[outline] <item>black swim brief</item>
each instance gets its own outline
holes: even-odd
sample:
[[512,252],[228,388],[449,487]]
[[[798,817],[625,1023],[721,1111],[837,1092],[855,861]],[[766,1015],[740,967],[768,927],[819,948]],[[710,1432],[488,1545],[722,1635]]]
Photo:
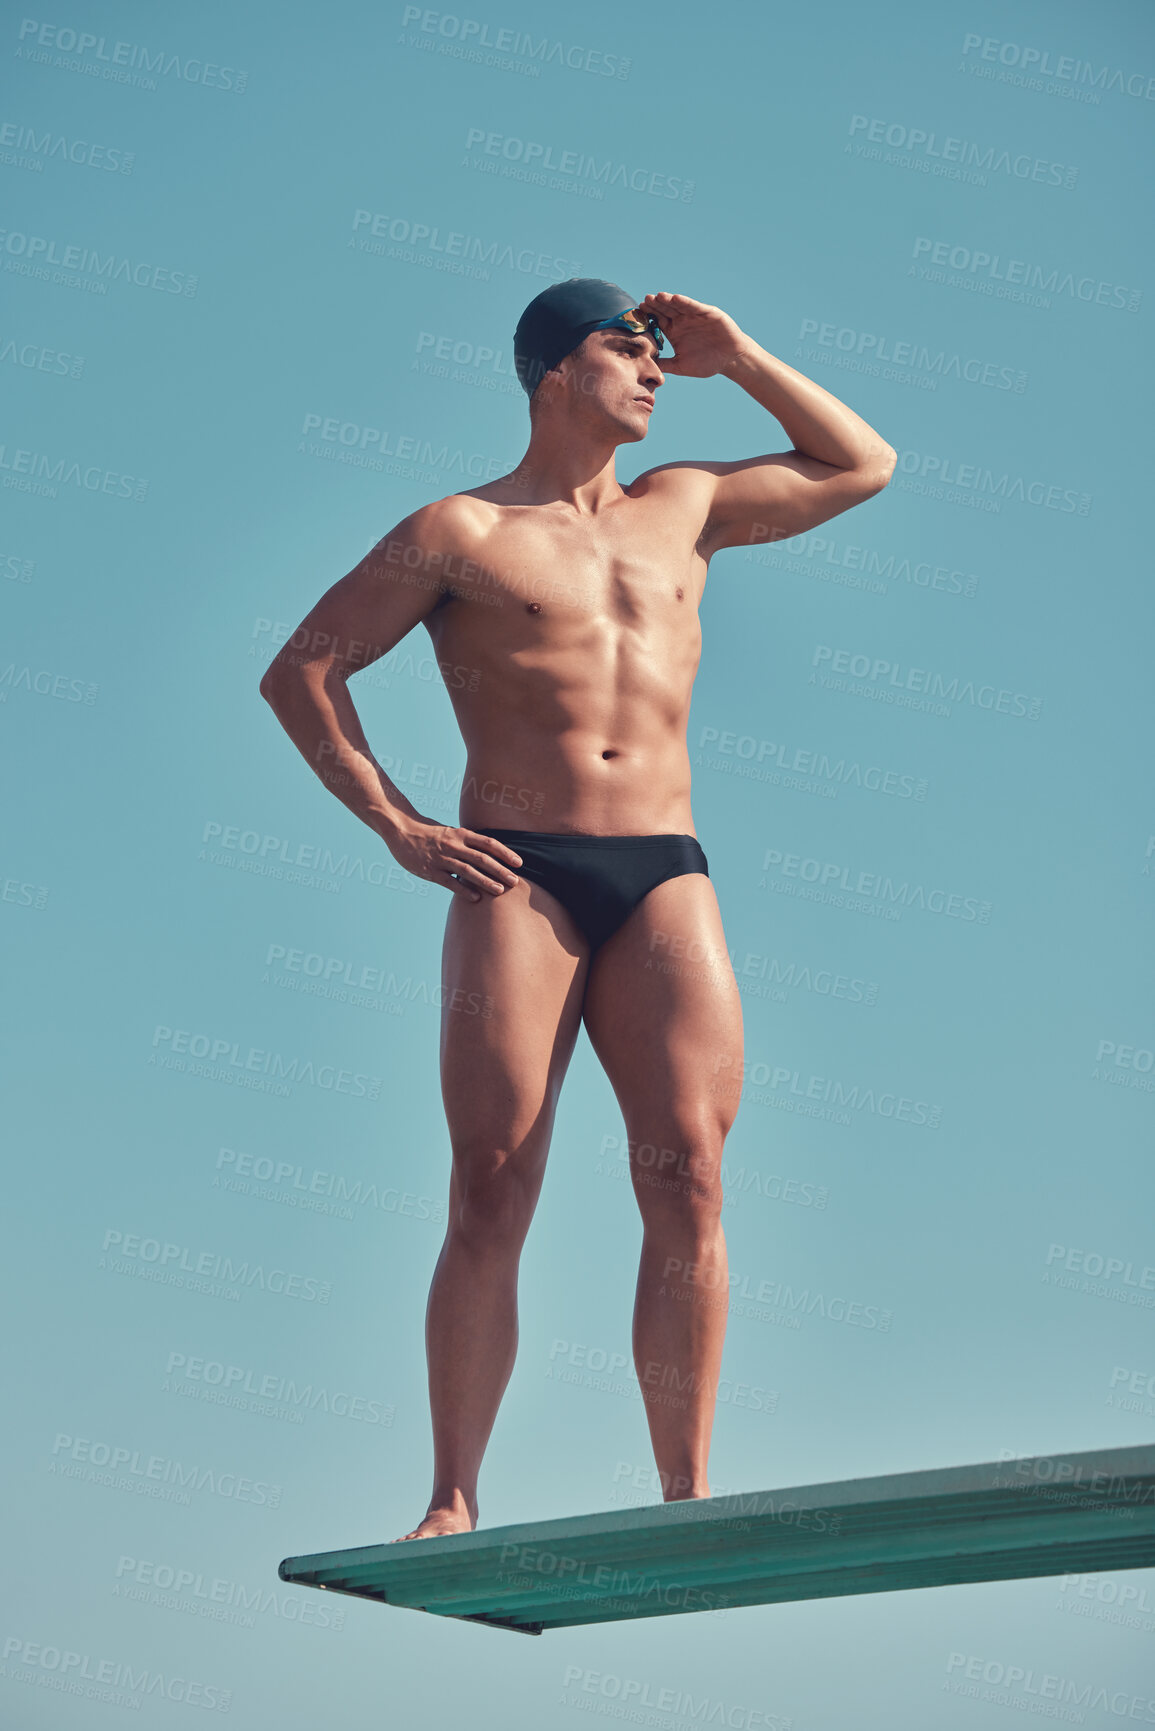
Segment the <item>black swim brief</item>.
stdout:
[[682,834],[592,836],[469,826],[508,845],[523,859],[517,874],[547,890],[562,903],[588,940],[592,951],[607,941],[648,892],[666,880],[689,873],[709,875],[706,857],[696,838]]

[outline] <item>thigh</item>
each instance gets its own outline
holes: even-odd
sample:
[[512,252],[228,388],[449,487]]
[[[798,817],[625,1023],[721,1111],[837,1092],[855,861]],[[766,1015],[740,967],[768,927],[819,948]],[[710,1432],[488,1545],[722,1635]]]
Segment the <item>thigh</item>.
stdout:
[[528,1167],[544,1163],[557,1100],[580,1025],[582,995],[588,963],[588,944],[560,903],[547,892],[523,879],[513,888],[475,903],[455,894],[448,912],[442,955],[441,1060],[442,1091],[455,1159],[468,1155],[514,1157]]
[[743,1033],[740,997],[727,950],[715,890],[706,874],[692,873],[664,881],[641,900],[621,927],[592,956],[586,982],[584,1020],[592,1044],[614,1088],[630,1136],[653,1141],[656,1136],[726,1135],[736,1113],[743,1053]]

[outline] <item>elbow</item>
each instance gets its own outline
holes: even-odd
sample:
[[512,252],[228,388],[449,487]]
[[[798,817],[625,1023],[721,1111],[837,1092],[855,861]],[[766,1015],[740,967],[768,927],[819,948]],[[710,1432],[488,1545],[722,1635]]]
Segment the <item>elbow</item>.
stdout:
[[259,683],[260,694],[278,714],[286,705],[295,703],[303,692],[315,697],[323,691],[330,689],[334,674],[339,680],[345,677],[344,671],[334,666],[331,659],[307,661],[301,657],[282,651],[270,662]]
[[898,460],[896,451],[888,445],[884,445],[876,458],[877,468],[877,477],[875,490],[880,491],[888,484],[892,476]]
[[279,657],[275,657],[266,669],[259,683],[259,693],[271,707],[276,710],[283,694],[286,669]]
[[861,471],[864,496],[869,497],[881,492],[889,483],[897,463],[897,453],[888,445],[883,444],[875,449]]

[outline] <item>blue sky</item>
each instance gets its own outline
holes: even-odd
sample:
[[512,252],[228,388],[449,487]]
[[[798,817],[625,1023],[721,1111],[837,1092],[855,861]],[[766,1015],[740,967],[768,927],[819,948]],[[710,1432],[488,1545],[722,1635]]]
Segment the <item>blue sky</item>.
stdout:
[[[1149,1575],[1004,1583],[558,1634],[514,1653],[492,1632],[345,1603],[287,1594],[274,1575],[280,1556],[392,1537],[425,1509],[430,1461],[421,1325],[448,1187],[434,995],[447,900],[409,877],[309,773],[256,692],[265,662],[322,591],[414,507],[515,462],[528,432],[510,344],[522,306],[556,276],[591,274],[718,303],[764,346],[846,399],[900,452],[892,486],[864,507],[766,555],[730,549],[712,562],[690,727],[695,815],[743,988],[751,1084],[727,1148],[730,1266],[747,1291],[780,1295],[730,1323],[711,1467],[715,1489],[764,1488],[1147,1440],[1155,1414],[1150,1155],[1155,1089],[1149,971],[1153,873],[1145,398],[1153,277],[1147,206],[1155,63],[1149,13],[1138,4],[704,9],[442,12],[345,6],[92,7],[3,25],[4,338],[1,721],[10,739],[0,918],[8,957],[11,1273],[20,1305],[19,1398],[3,1444],[21,1560],[1,1687],[21,1725],[117,1724],[118,1706],[60,1692],[27,1642],[194,1680],[250,1723],[393,1711],[401,1722],[572,1727],[609,1675],[817,1729],[1000,1724],[1006,1708],[948,1692],[958,1653],[1142,1696],[1143,1634],[1155,1613]],[[622,1178],[619,1111],[583,1036],[564,1091],[544,1193],[521,1267],[521,1353],[484,1468],[485,1525],[655,1501],[643,1415],[628,1369],[601,1383],[593,1370],[627,1353],[640,1224]],[[464,753],[421,631],[352,687],[374,750],[420,810],[453,818]],[[673,457],[735,458],[787,447],[779,425],[729,382],[669,379],[643,449],[622,452],[621,478]],[[1141,1629],[1108,1618],[1125,1586],[1146,1593]],[[820,1117],[800,1108],[835,1083],[855,1104]],[[359,1004],[339,984],[368,970],[380,987]],[[262,1092],[271,1053],[299,1079]],[[167,1494],[191,1465],[203,1488]]]

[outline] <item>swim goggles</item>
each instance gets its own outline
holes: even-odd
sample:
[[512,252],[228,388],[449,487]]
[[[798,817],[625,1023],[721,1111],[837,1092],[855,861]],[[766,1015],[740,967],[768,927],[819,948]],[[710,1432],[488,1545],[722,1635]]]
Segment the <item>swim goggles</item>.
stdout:
[[648,334],[654,339],[658,354],[662,352],[665,340],[655,316],[641,313],[639,309],[633,307],[593,325],[593,330],[621,328],[634,334]]

